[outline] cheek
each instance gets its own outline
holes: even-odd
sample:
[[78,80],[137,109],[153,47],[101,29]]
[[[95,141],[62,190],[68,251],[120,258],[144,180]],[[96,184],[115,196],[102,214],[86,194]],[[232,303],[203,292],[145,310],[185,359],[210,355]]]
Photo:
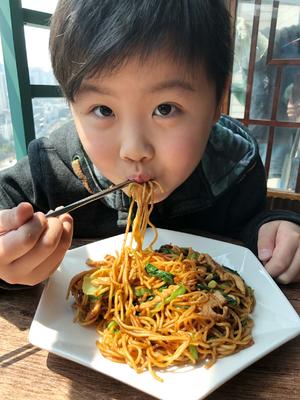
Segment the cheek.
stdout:
[[197,131],[192,133],[188,132],[181,134],[173,139],[169,144],[168,149],[165,153],[166,163],[174,170],[178,171],[179,174],[183,173],[184,175],[187,173],[191,173],[196,166],[199,162],[204,151],[206,144],[207,140],[206,136],[201,135],[201,132]]
[[85,130],[82,126],[77,128],[81,143],[87,154],[91,160],[97,167],[101,169],[103,164],[104,165],[112,162],[117,151],[117,145],[115,141],[111,140],[112,135],[107,132],[101,132],[101,130],[97,129],[94,130],[90,128]]

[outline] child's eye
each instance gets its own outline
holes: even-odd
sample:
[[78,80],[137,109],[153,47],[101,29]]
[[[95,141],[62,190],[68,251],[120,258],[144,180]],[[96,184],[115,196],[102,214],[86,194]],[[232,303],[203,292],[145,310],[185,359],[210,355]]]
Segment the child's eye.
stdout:
[[98,118],[102,118],[113,117],[114,115],[113,111],[108,107],[104,105],[99,105],[101,106],[96,106],[92,111]]
[[153,114],[157,116],[163,117],[167,117],[172,115],[179,111],[177,107],[174,105],[166,103],[163,103],[156,107]]

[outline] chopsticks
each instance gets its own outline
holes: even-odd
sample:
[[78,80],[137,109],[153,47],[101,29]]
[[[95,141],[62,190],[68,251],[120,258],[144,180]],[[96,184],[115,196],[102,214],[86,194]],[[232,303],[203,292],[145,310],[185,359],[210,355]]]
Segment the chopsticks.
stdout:
[[71,212],[72,211],[83,206],[101,198],[108,194],[113,192],[126,186],[135,181],[133,180],[127,180],[119,184],[115,185],[114,185],[100,192],[94,194],[85,198],[58,209],[54,211],[49,211],[46,215],[47,219],[49,217],[56,217],[65,213]]

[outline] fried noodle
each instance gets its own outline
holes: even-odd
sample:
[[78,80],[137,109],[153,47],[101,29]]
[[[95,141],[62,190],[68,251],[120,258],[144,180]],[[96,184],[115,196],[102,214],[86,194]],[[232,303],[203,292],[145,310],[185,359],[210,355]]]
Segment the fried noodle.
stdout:
[[[95,324],[97,331],[101,337],[96,344],[103,356],[115,362],[126,363],[139,372],[148,369],[157,380],[162,381],[155,370],[174,366],[198,363],[202,360],[207,368],[213,365],[217,359],[237,352],[253,344],[251,333],[253,322],[250,315],[255,303],[252,289],[248,286],[237,272],[219,264],[207,254],[198,252],[190,248],[167,244],[154,251],[153,246],[157,238],[157,231],[148,218],[153,208],[154,190],[158,185],[153,181],[146,184],[132,184],[129,190],[132,198],[124,240],[120,253],[115,255],[108,255],[101,261],[87,260],[90,269],[74,276],[69,285],[68,294],[74,295],[76,312],[75,320],[83,325]],[[148,224],[153,228],[155,235],[149,246],[143,248],[144,235]]]

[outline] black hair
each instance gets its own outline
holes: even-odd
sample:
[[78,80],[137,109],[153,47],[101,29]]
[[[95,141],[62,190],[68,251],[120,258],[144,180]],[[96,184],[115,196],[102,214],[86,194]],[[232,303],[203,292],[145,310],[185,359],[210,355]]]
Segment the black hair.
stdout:
[[166,49],[171,57],[188,67],[195,66],[201,61],[204,65],[208,78],[214,82],[216,89],[216,101],[220,102],[232,64],[232,43],[230,17],[224,0],[60,0],[51,20],[50,49],[53,70],[64,94],[69,101],[73,101],[83,79],[105,71],[111,71],[119,67],[131,57],[138,55],[143,60],[158,50]]

